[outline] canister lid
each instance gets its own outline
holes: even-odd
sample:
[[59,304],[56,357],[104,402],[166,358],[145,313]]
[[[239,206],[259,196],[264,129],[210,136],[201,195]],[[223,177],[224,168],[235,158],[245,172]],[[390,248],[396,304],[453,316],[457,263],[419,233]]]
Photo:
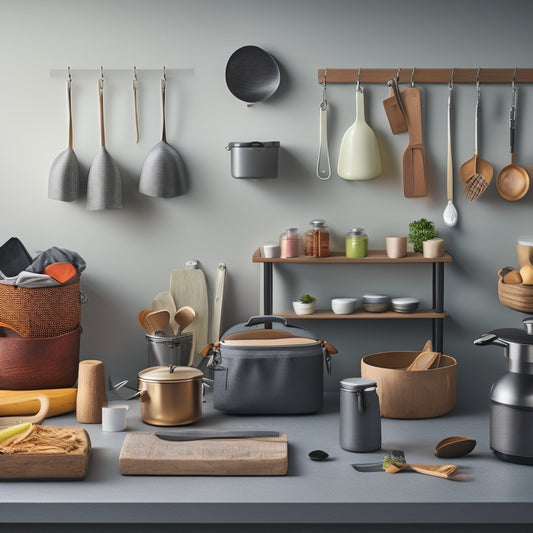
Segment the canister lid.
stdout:
[[326,224],[325,220],[323,219],[318,218],[310,221],[311,226],[312,225],[316,228],[320,228],[325,226]]
[[366,378],[354,377],[356,378],[346,378],[340,381],[341,389],[355,392],[362,391],[368,389],[377,387],[377,382]]
[[529,246],[533,246],[533,236],[521,236],[517,238],[517,243],[523,245]]
[[173,382],[189,380],[203,377],[203,373],[199,370],[195,368],[186,366],[176,366],[172,365],[170,366],[157,366],[148,368],[143,370],[138,373],[138,378],[148,382]]
[[280,147],[280,141],[251,141],[249,142],[229,142],[227,148],[228,150],[234,148],[250,148],[257,147],[255,148],[274,147]]
[[384,294],[370,293],[366,293],[364,294],[363,295],[363,302],[366,303],[385,303],[389,301],[389,296]]
[[354,229],[350,229],[347,233],[347,235],[352,236],[361,236],[359,237],[367,236],[364,229],[362,228],[352,228]]

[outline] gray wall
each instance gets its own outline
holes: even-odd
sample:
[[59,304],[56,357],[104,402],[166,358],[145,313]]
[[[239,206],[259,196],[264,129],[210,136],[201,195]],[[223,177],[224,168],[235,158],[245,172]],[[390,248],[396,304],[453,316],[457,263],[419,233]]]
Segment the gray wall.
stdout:
[[[458,166],[473,155],[474,86],[457,86],[455,96],[453,151],[459,224],[450,230],[441,220],[446,201],[446,85],[418,85],[423,90],[425,143],[432,171],[431,195],[421,199],[404,199],[401,176],[401,156],[408,138],[391,134],[381,105],[389,89],[379,85],[365,85],[366,115],[378,137],[383,160],[383,176],[368,183],[347,182],[337,177],[322,183],[314,175],[318,141],[318,111],[323,91],[317,82],[317,68],[499,67],[530,66],[530,4],[527,0],[489,1],[351,0],[215,0],[1,1],[0,6],[0,48],[2,55],[0,114],[0,172],[2,183],[2,242],[16,234],[32,253],[56,245],[78,251],[88,262],[81,284],[90,301],[83,308],[82,358],[102,358],[112,379],[133,378],[146,364],[144,337],[136,322],[137,310],[149,305],[154,294],[168,287],[170,272],[192,257],[199,260],[207,275],[212,293],[217,262],[228,264],[224,328],[257,313],[260,305],[260,267],[251,261],[252,253],[264,241],[276,239],[285,226],[294,225],[304,230],[312,217],[326,218],[331,229],[335,248],[340,248],[345,230],[358,225],[367,229],[371,248],[383,248],[386,234],[406,233],[409,221],[423,216],[434,221],[455,261],[446,267],[446,308],[451,315],[445,326],[445,351],[459,361],[459,401],[463,407],[485,406],[490,384],[505,368],[500,348],[474,348],[471,341],[489,328],[520,325],[522,315],[498,303],[496,271],[502,266],[516,264],[515,238],[531,232],[531,193],[518,203],[504,202],[492,186],[481,200],[470,204],[463,198]],[[84,201],[71,204],[47,200],[47,175],[52,160],[66,145],[66,113],[63,71],[69,64],[74,71],[74,147],[85,174],[99,146],[96,82],[101,64],[105,75],[107,147],[122,171],[125,191],[123,211],[87,212]],[[431,296],[429,267],[292,267],[276,270],[275,309],[288,308],[293,297],[304,291],[317,294],[321,308],[327,306],[331,297],[381,290],[396,296],[416,295],[428,306]],[[310,322],[304,323],[339,349],[327,389],[336,389],[339,378],[358,374],[360,357],[374,351],[421,348],[431,332],[430,321]],[[168,68],[167,137],[185,158],[192,188],[186,196],[169,200],[146,198],[136,191],[143,158],[160,137],[159,78],[163,64]],[[283,71],[280,91],[266,103],[248,107],[229,93],[223,75],[230,53],[247,43],[263,47],[276,57]],[[508,120],[511,86],[483,86],[481,153],[498,170],[508,162]],[[281,145],[279,178],[260,182],[234,180],[230,175],[228,141],[279,140]],[[334,168],[342,135],[354,118],[354,86],[329,86],[329,143]],[[531,164],[533,86],[519,86],[517,163]],[[135,145],[131,85],[133,64],[139,69],[139,106],[141,141]]]

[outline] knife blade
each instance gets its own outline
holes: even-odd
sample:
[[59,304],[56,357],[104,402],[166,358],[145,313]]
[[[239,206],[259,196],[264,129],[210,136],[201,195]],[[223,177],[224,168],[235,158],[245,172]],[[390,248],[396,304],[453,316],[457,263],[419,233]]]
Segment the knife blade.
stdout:
[[[375,462],[356,464],[351,465],[354,469],[360,472],[384,472],[383,465],[383,461]],[[405,462],[405,453],[401,450],[392,450],[388,455],[392,457],[396,461],[401,462]]]
[[276,431],[256,430],[217,431],[209,430],[191,430],[193,431],[173,432],[155,432],[156,437],[163,440],[184,442],[185,441],[190,441],[212,439],[229,439],[252,438],[279,437],[280,433]]

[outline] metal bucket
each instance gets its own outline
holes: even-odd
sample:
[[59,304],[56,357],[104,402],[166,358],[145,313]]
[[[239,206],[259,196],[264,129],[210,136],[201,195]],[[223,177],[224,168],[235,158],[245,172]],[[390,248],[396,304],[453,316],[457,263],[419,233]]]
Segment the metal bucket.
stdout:
[[159,366],[168,366],[172,365],[179,366],[188,366],[192,358],[192,347],[193,335],[190,331],[177,336],[163,336],[146,334],[148,361],[148,367]]

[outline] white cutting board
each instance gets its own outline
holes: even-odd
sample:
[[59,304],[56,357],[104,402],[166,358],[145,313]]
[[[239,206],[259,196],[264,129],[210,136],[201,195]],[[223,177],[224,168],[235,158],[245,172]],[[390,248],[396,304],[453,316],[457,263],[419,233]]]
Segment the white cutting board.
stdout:
[[200,352],[208,343],[209,312],[207,286],[206,279],[203,271],[199,269],[197,261],[193,260],[186,261],[186,269],[176,269],[172,271],[170,279],[170,292],[174,300],[177,309],[186,306],[190,306],[196,311],[196,316],[192,323],[183,331],[193,333],[193,339],[191,353],[191,358],[189,364],[195,367],[199,365],[203,358]]

